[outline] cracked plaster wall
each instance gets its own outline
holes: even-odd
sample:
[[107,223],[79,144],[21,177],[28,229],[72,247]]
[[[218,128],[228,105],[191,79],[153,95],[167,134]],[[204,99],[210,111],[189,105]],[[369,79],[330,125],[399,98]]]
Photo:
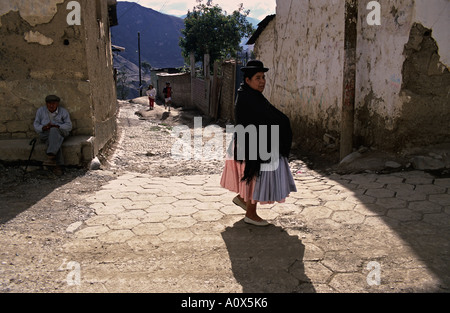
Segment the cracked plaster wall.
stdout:
[[[450,112],[449,102],[450,83],[448,79],[448,66],[450,59],[449,43],[450,39],[450,1],[446,0],[427,1],[423,0],[396,0],[382,6],[381,18],[382,26],[367,26],[364,15],[360,17],[358,36],[358,64],[357,64],[355,133],[358,145],[375,146],[393,150],[399,150],[413,146],[422,146],[445,142],[450,134],[449,124]],[[421,57],[408,50],[412,43]],[[421,34],[415,33],[417,25],[425,28]],[[360,12],[364,12],[365,4],[361,2]],[[409,74],[410,78],[407,83],[404,76]],[[427,33],[427,40],[422,36]],[[415,62],[410,62],[413,57]]]
[[[448,70],[449,59],[450,0],[394,0],[387,3],[381,2],[381,26],[369,26],[366,21],[368,0],[359,1],[355,122],[355,146],[362,144],[395,150],[412,144],[423,145],[442,141],[450,136],[449,123],[444,121],[449,115],[449,87],[444,84],[430,96],[405,90],[403,74],[407,54],[405,47],[410,39],[411,30],[416,23],[430,29],[437,48],[435,52],[429,51],[434,61],[421,59],[430,66],[438,68],[430,75],[423,75],[422,80],[431,81]],[[301,1],[289,0],[277,0],[276,18],[268,25],[255,44],[255,54],[270,68],[265,94],[270,101],[290,116],[297,143],[304,146],[310,141],[321,140],[325,132],[339,138],[342,96],[344,37],[344,2],[336,0]],[[420,125],[436,121],[424,131],[416,128],[423,112],[427,112],[427,120]]]
[[44,105],[45,95],[56,94],[62,98],[61,104],[70,111],[74,126],[72,135],[82,135],[93,136],[94,156],[115,132],[115,116],[117,108],[108,20],[108,13],[106,1],[79,0],[81,7],[81,25],[67,25],[67,15],[70,11],[66,9],[68,1],[54,0],[15,0],[7,3],[3,0],[0,6],[0,139],[10,139],[31,138],[36,136],[32,125],[37,108]]
[[11,0],[5,1],[5,0],[0,3],[0,27],[2,26],[1,21],[1,17],[6,14],[12,11],[18,11],[22,19],[26,21],[30,25],[34,27],[35,25],[49,23],[57,13],[57,4],[63,3],[65,0],[34,0],[30,1],[18,0]]
[[336,134],[339,130],[339,104],[341,100],[343,57],[344,21],[344,2],[336,0],[300,1],[290,0],[288,1],[277,1],[276,16],[268,25],[255,44],[255,53],[270,70],[267,74],[267,84],[264,93],[271,103],[278,107],[290,117],[294,134],[294,141],[302,146],[306,145],[315,138],[321,138],[326,131]]

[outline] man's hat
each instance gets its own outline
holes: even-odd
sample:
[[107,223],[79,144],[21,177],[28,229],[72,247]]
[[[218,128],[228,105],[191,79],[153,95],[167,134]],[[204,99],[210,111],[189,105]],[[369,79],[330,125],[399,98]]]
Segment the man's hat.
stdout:
[[244,71],[262,72],[266,72],[270,69],[264,67],[263,62],[262,62],[258,60],[251,60],[250,62],[249,60],[246,66],[241,68],[241,71],[246,72]]
[[47,102],[60,102],[60,98],[58,96],[54,95],[48,95],[45,100]]

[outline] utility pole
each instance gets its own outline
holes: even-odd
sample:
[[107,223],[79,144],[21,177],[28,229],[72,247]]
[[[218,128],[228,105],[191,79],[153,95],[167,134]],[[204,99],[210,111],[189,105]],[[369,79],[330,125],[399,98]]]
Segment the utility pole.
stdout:
[[142,78],[141,63],[141,59],[140,42],[140,32],[138,32],[138,48],[139,66],[139,93],[142,98],[142,87],[143,89],[142,82]]
[[340,156],[341,160],[349,154],[353,152],[354,114],[355,108],[355,92],[356,70],[356,58],[357,36],[358,6],[358,0],[345,0],[345,22],[344,45],[344,58],[343,81],[343,96],[341,122]]

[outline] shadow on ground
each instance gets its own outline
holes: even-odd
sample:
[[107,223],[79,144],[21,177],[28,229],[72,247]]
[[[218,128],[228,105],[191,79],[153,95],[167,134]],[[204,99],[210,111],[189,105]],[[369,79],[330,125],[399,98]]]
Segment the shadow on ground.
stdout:
[[297,236],[291,236],[282,228],[277,226],[271,225],[267,227],[260,228],[246,224],[241,220],[225,230],[222,234],[231,261],[233,274],[237,281],[242,285],[244,293],[280,293],[303,292],[316,292],[309,279],[305,274],[304,269],[303,259],[305,247]]
[[[34,170],[31,172],[25,173],[23,168],[26,166],[11,166],[5,167],[0,165],[0,175],[2,176],[0,180],[0,224],[3,224],[14,218],[49,196],[53,192],[59,188],[71,182],[78,177],[84,175],[85,171],[77,169],[66,169],[64,176],[58,177],[51,172],[35,165],[30,167]],[[63,202],[64,196],[60,194],[48,200],[50,205],[56,201]]]

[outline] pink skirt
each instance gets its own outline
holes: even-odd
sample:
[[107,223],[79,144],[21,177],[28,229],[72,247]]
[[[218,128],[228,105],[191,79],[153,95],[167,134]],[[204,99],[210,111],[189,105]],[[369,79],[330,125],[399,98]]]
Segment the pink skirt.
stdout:
[[[241,163],[232,159],[227,158],[225,162],[225,166],[222,175],[220,183],[222,187],[239,194],[243,198],[246,203],[250,199],[254,205],[255,203],[266,204],[272,204],[276,202],[281,203],[285,203],[285,197],[287,197],[289,193],[284,196],[279,197],[275,200],[269,199],[259,200],[255,200],[254,197],[255,186],[257,187],[258,193],[261,188],[261,179],[256,177],[249,183],[242,181],[244,174],[245,166],[245,162]],[[295,183],[293,189],[289,191],[295,191]]]
[[252,203],[257,203],[253,199],[253,193],[255,185],[256,179],[255,177],[250,183],[241,180],[244,176],[245,164],[243,161],[242,163],[232,160],[226,159],[225,164],[220,183],[222,187],[239,194],[243,198],[245,202],[252,199]]

